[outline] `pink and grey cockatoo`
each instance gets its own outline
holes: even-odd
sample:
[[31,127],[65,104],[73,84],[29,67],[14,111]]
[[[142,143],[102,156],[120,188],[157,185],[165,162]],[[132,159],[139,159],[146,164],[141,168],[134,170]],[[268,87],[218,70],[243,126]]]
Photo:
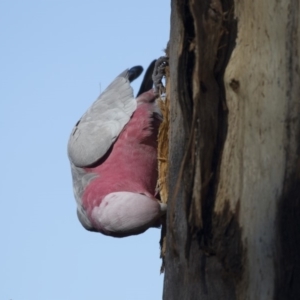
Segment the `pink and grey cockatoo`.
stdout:
[[158,129],[162,119],[161,113],[155,100],[156,96],[153,90],[151,77],[154,66],[155,60],[148,69],[137,98],[134,97],[130,82],[137,78],[141,73],[143,68],[139,66],[126,70],[119,75],[98,98],[76,124],[71,134],[68,144],[68,154],[71,165],[74,192],[77,204],[77,215],[84,228],[90,231],[100,232],[106,235],[117,237],[123,237],[142,233],[151,227],[159,227],[160,219],[166,210],[166,205],[159,202],[155,197],[158,174],[157,167],[157,139]]

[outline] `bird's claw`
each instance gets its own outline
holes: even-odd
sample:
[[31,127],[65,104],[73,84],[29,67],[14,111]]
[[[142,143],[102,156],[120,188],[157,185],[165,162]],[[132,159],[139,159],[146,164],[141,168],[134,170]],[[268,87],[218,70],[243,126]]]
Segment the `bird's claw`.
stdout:
[[162,78],[166,75],[165,70],[165,68],[168,64],[169,58],[166,56],[162,56],[156,60],[154,69],[152,77],[153,82],[154,86],[154,91],[156,95],[158,95],[165,92],[165,88],[162,82]]

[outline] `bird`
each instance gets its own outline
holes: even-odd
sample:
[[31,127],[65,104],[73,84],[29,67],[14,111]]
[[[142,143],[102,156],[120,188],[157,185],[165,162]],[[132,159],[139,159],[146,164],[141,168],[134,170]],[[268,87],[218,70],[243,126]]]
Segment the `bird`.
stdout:
[[106,88],[76,124],[71,133],[68,143],[68,156],[70,161],[74,194],[77,204],[77,215],[80,222],[86,230],[101,233],[108,236],[120,238],[140,234],[152,227],[160,227],[161,218],[166,212],[167,206],[159,201],[159,194],[156,189],[158,176],[157,155],[157,140],[158,130],[162,120],[161,112],[156,101],[157,95],[152,87],[153,83],[152,76],[156,61],[154,60],[147,69],[140,89],[135,99],[130,83],[141,75],[143,69],[140,65],[127,69],[114,79],[110,85]]

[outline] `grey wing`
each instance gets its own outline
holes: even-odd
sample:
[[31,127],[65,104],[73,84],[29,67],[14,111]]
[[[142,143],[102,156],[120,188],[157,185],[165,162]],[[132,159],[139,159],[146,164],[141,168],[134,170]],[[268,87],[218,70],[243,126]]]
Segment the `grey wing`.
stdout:
[[86,167],[92,165],[105,155],[131,117],[137,106],[136,100],[133,95],[133,90],[130,85],[130,82],[128,78],[130,70],[126,70],[118,76],[107,88],[92,105],[75,126],[72,131],[68,144],[68,153],[70,161],[77,167]]
[[97,177],[97,174],[91,173],[87,173],[83,168],[79,168],[75,166],[71,163],[71,167],[73,184],[73,190],[74,194],[77,204],[77,214],[78,218],[82,225],[85,229],[91,231],[95,231],[91,223],[83,206],[82,201],[82,197],[85,189],[90,183],[93,180]]

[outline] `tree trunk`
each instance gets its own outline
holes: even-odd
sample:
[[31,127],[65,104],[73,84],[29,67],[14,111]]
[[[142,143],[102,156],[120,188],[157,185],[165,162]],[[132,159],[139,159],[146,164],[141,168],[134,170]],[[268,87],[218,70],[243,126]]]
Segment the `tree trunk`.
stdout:
[[168,203],[165,263],[164,300],[188,299],[215,300],[300,299],[300,74],[300,43],[299,0],[274,1],[268,0],[171,0],[171,32],[169,50],[170,109]]

